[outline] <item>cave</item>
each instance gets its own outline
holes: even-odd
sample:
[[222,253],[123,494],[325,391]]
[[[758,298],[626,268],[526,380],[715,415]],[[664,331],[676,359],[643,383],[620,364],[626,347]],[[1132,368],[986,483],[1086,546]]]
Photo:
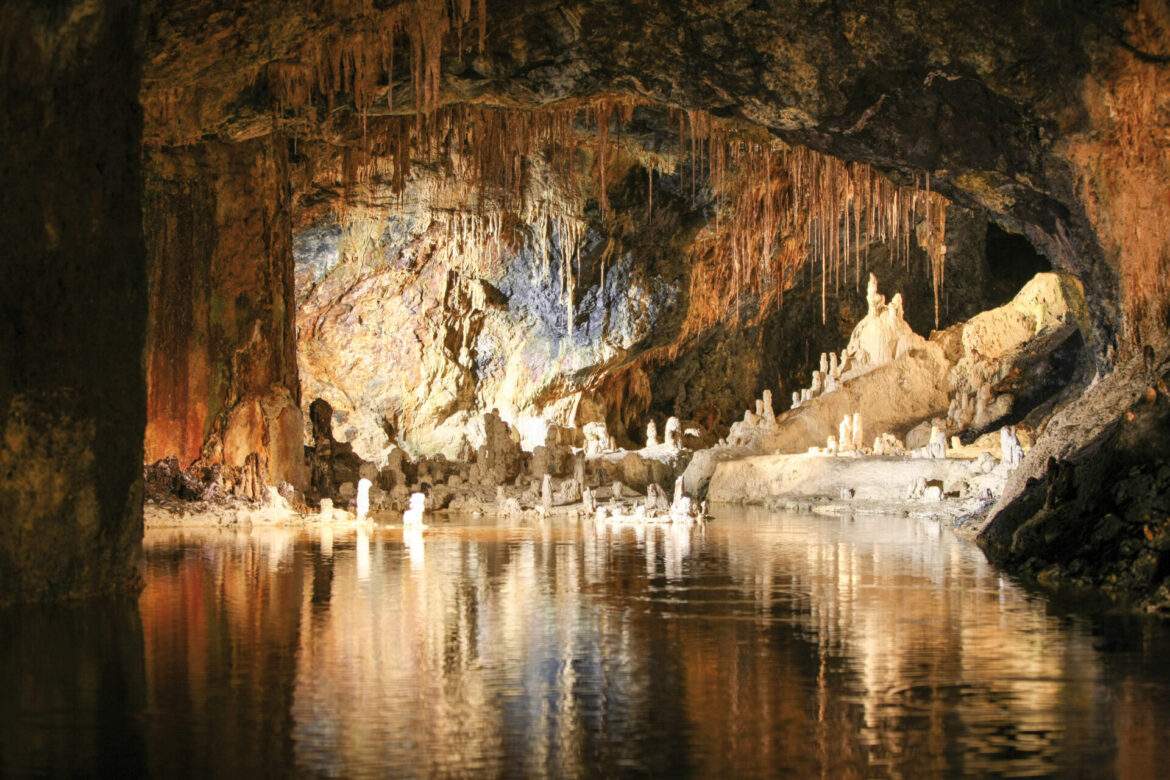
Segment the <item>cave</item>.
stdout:
[[[0,709],[0,774],[347,773],[498,774],[913,774],[1158,773],[1155,733],[1168,716],[1156,660],[1170,645],[1170,389],[1170,11],[1158,1],[1024,0],[1020,3],[587,0],[315,0],[308,2],[17,0],[0,7],[0,227],[8,240],[0,309],[0,678],[21,695]],[[1011,740],[986,740],[964,697],[1007,706]],[[331,734],[345,724],[371,739],[417,731],[381,755]],[[1018,701],[1042,695],[1040,679],[1058,679],[1067,702],[1037,715]],[[1121,710],[1083,705],[1110,684],[1132,692]],[[1021,666],[999,667],[986,645],[999,629]],[[980,659],[978,677],[936,673],[966,656]],[[908,624],[909,639],[866,640],[866,630]],[[353,722],[347,695],[369,704],[372,721]],[[1052,630],[1051,648],[1029,643],[1034,631]]]

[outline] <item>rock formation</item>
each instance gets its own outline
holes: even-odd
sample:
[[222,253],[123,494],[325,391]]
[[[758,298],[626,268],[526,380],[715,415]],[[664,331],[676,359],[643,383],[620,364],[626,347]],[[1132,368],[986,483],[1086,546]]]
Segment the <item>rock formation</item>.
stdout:
[[[266,480],[304,486],[302,404],[323,397],[345,421],[336,435],[376,468],[394,441],[425,457],[457,445],[466,419],[496,405],[512,426],[529,414],[569,427],[605,419],[607,438],[592,454],[615,449],[650,412],[697,419],[718,435],[782,368],[757,356],[759,344],[789,342],[809,390],[773,433],[776,444],[822,442],[844,414],[861,411],[870,429],[902,436],[919,423],[948,418],[970,438],[1019,422],[1052,437],[1078,394],[1148,348],[1165,356],[1170,209],[1164,14],[1156,4],[1069,3],[1057,14],[1039,0],[997,9],[915,4],[895,11],[848,0],[827,19],[819,4],[584,3],[570,12],[540,3],[430,4],[432,23],[407,24],[402,2],[305,4],[271,14],[262,3],[214,9],[201,0],[139,6],[117,0],[42,6],[19,0],[0,9],[4,43],[1,134],[19,155],[2,173],[4,235],[15,236],[0,332],[0,498],[9,510],[4,539],[37,539],[24,551],[3,547],[3,599],[79,595],[132,585],[143,458],[177,457],[183,467],[243,469],[253,498]],[[905,305],[941,328],[965,281],[946,270],[963,249],[945,236],[956,217],[1022,232],[1084,295],[1060,326],[1076,332],[1037,360],[986,340],[980,326],[925,341],[901,328],[903,299],[870,291],[856,344],[809,376],[809,357],[837,347],[795,338],[784,307],[815,315],[824,329],[879,254],[887,267],[914,268],[931,297],[906,294]],[[486,445],[480,479],[511,480],[522,474],[521,450]],[[1028,456],[1015,473],[1039,480],[1049,459]],[[860,402],[879,395],[892,399],[884,409]],[[947,386],[937,372],[963,365]]]

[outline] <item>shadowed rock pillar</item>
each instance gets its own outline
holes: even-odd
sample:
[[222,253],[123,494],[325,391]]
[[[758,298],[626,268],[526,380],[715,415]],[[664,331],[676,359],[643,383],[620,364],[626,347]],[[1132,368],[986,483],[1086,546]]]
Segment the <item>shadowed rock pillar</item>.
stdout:
[[5,239],[0,290],[0,603],[85,597],[129,590],[135,586],[142,528],[141,456],[145,404],[142,355],[146,308],[145,264],[141,225],[139,70],[135,40],[138,3],[120,1],[37,3],[18,0],[0,5],[0,234]]
[[304,454],[297,374],[287,150],[283,140],[269,137],[236,144],[205,142],[197,146],[148,150],[144,219],[150,280],[150,307],[146,357],[148,406],[145,452],[147,463],[175,454],[185,467],[198,459],[240,467],[251,453],[259,453],[265,462],[269,482],[304,486]]

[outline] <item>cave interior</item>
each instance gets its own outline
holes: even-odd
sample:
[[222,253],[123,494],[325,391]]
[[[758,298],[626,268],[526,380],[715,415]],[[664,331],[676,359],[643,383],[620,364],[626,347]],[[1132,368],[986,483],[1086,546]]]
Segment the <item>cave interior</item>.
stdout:
[[[0,223],[10,243],[0,306],[0,602],[42,601],[123,592],[135,588],[144,503],[159,489],[264,502],[271,488],[306,514],[324,497],[343,507],[366,469],[393,504],[389,462],[408,486],[462,483],[502,425],[521,450],[503,479],[568,475],[593,423],[624,453],[647,448],[647,424],[674,420],[690,451],[731,446],[741,417],[769,390],[777,419],[793,418],[823,354],[841,351],[872,305],[871,272],[915,334],[960,352],[964,323],[1008,305],[1039,273],[1056,281],[1067,309],[1060,331],[985,385],[1012,402],[980,423],[947,429],[967,446],[1009,424],[1028,431],[1029,453],[996,500],[968,529],[995,562],[1023,575],[1114,591],[1154,609],[1170,606],[1170,528],[1166,519],[1167,260],[1170,256],[1168,14],[1161,2],[874,3],[760,2],[341,0],[310,2],[13,2],[0,9],[0,135],[6,142]],[[910,411],[888,424],[906,442],[956,400],[956,386],[917,386],[903,377],[902,393],[942,399],[942,411]],[[637,489],[682,475],[678,461],[624,477]],[[1141,486],[1118,498],[1104,461]],[[1125,527],[1103,541],[1096,529],[1116,513]],[[797,437],[768,451],[805,452],[810,440]]]

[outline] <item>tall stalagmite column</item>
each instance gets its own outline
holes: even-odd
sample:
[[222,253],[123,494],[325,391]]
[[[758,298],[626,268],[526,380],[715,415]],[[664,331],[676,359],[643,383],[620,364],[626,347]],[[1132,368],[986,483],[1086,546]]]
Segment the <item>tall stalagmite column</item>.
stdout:
[[137,563],[142,532],[141,468],[145,402],[142,361],[146,308],[146,275],[141,223],[139,64],[135,41],[138,3],[121,0],[46,3],[15,0],[0,5],[0,234],[3,238],[0,292],[0,603],[84,597],[131,590],[138,581]]
[[148,256],[150,303],[146,361],[148,395],[145,455],[148,462],[175,454],[185,467],[197,460],[240,467],[252,452],[261,455],[270,482],[304,486],[304,454],[297,368],[287,147],[281,138],[270,136],[237,144],[213,142],[148,151],[144,219]]

